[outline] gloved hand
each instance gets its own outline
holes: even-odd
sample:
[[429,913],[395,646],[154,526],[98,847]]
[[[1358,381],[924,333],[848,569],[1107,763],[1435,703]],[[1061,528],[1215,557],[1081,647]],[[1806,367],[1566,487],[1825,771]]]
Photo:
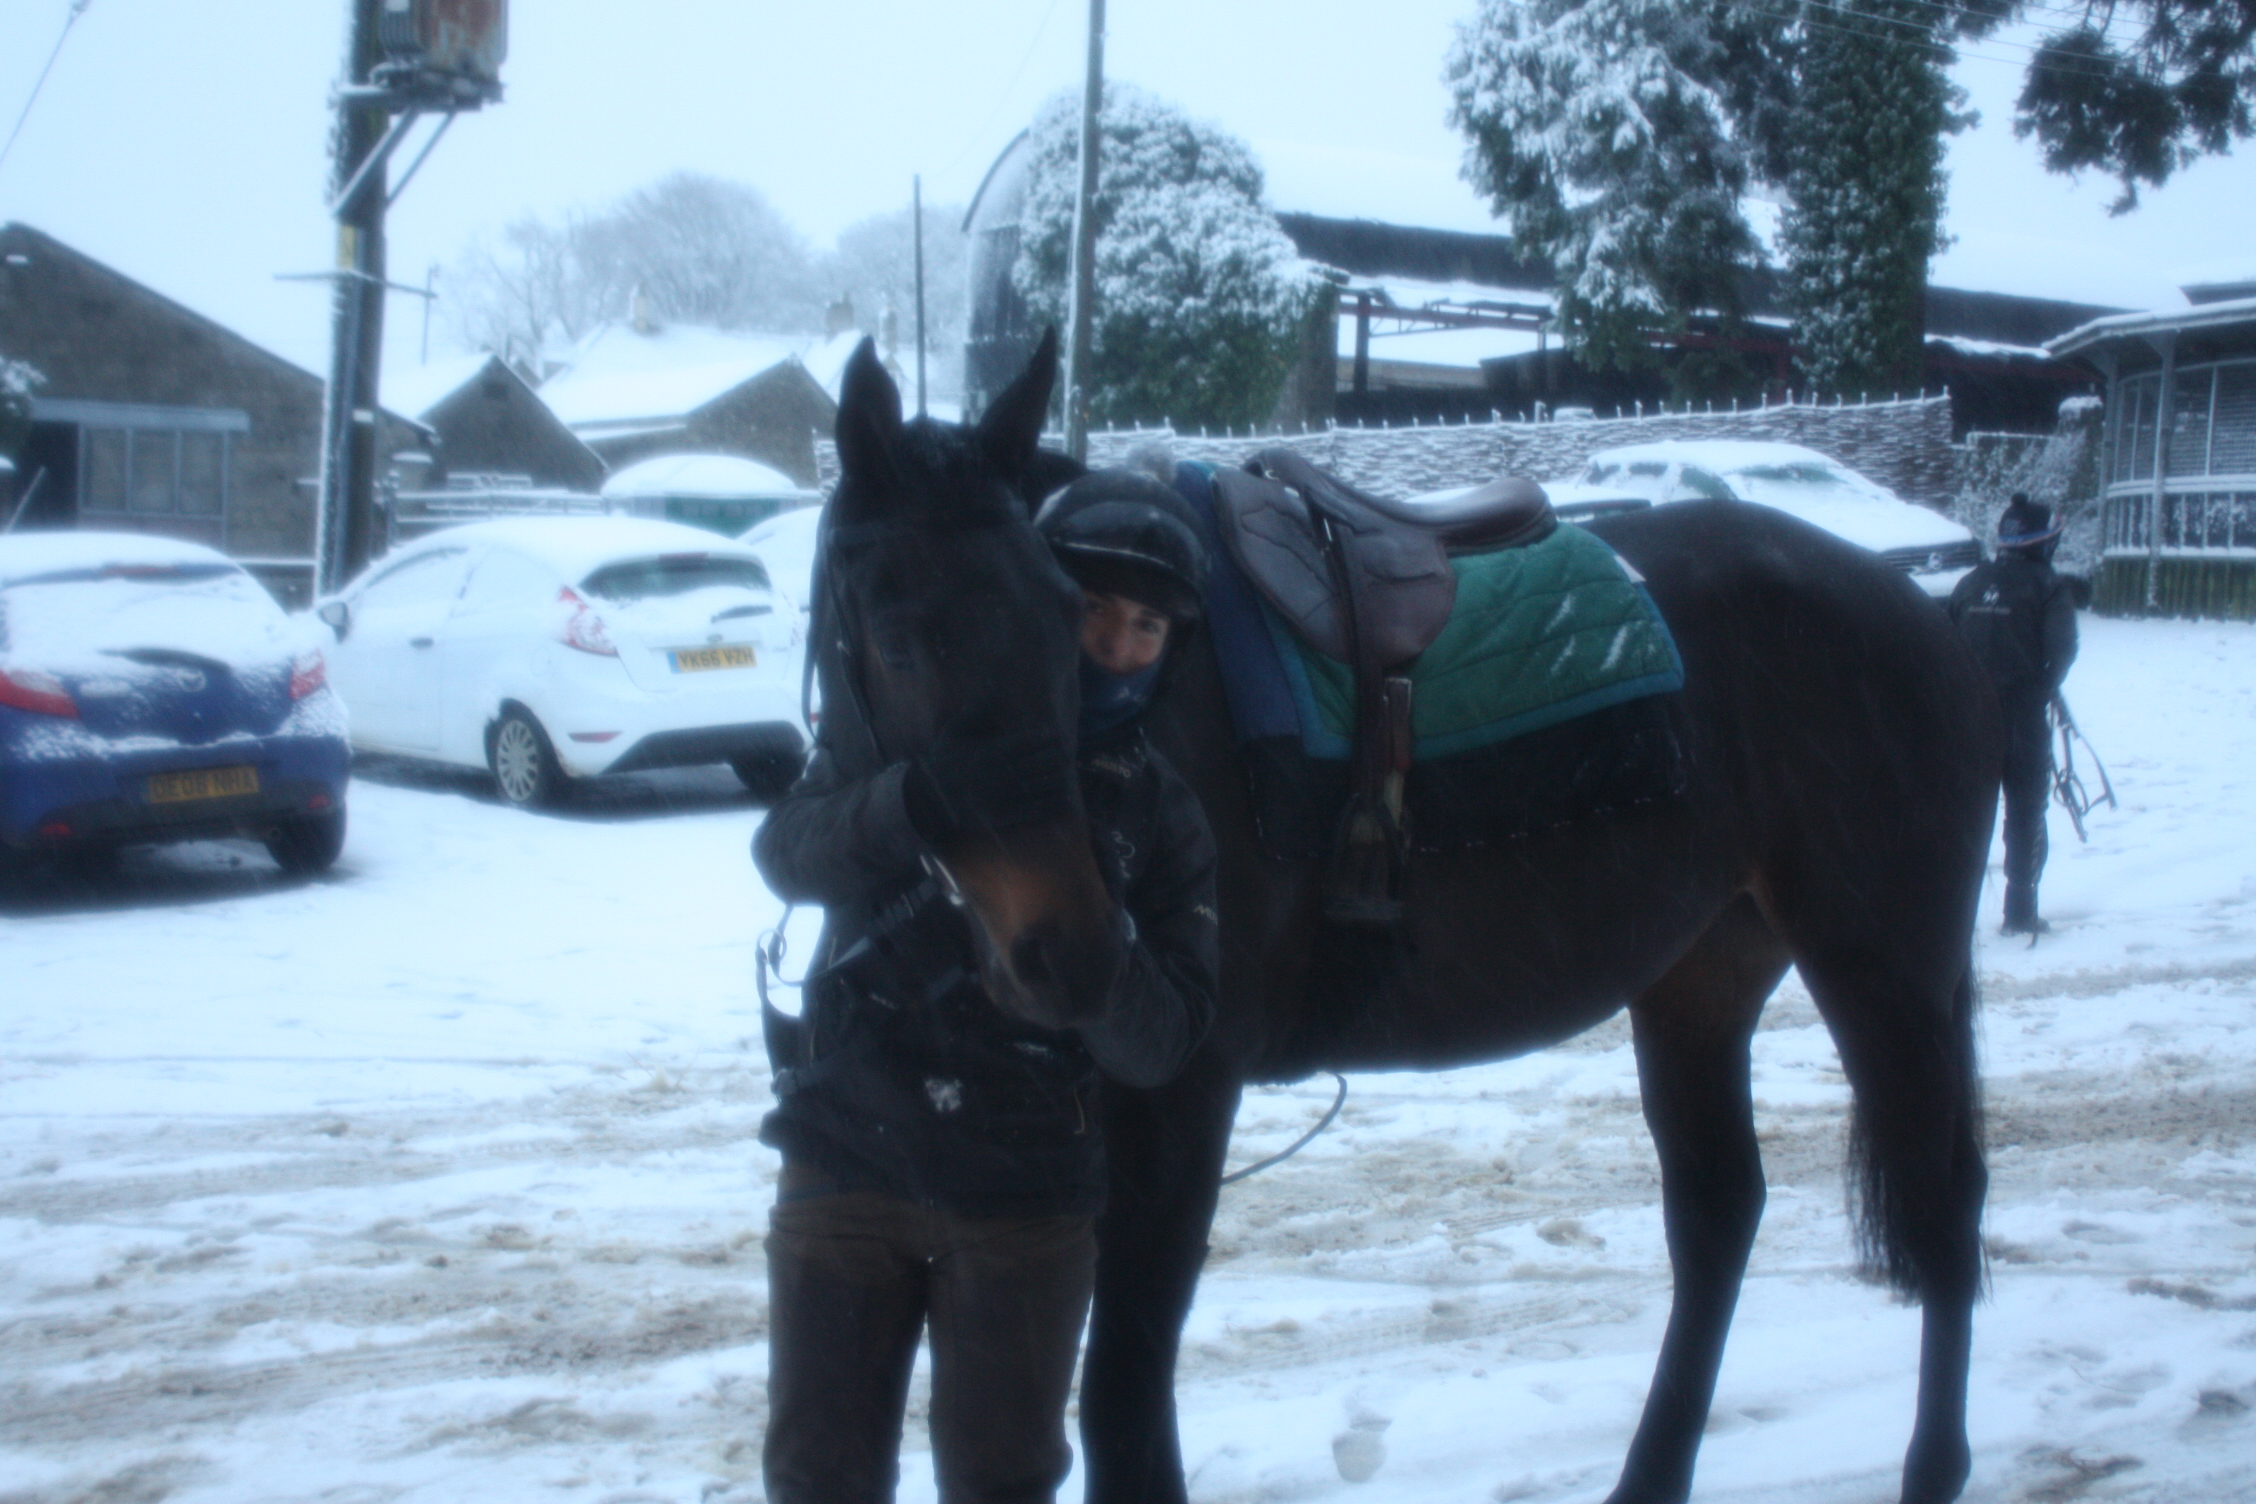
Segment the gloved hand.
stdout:
[[973,831],[1001,831],[1056,817],[1070,808],[1076,780],[1073,750],[1063,737],[1051,732],[1029,732],[998,739],[945,741],[911,761],[902,789],[910,821],[928,843],[941,844]]

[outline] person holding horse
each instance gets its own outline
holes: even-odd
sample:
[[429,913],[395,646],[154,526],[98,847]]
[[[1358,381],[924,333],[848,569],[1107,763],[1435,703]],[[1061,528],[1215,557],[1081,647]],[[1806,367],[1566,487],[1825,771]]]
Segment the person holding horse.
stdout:
[[[753,843],[758,868],[780,897],[825,905],[828,921],[800,1025],[771,1031],[778,1101],[760,1133],[784,1158],[768,1242],[771,1355],[764,1483],[771,1504],[885,1501],[893,1497],[905,1400],[920,1335],[932,1348],[931,1440],[940,1498],[950,1504],[1051,1500],[1072,1465],[1063,1420],[1095,1274],[1094,1224],[1106,1191],[1096,1098],[1100,1075],[1140,1088],[1169,1081],[1202,1040],[1213,1012],[1218,967],[1214,844],[1197,799],[1145,739],[1142,713],[1200,607],[1207,561],[1183,502],[1150,477],[1117,470],[1086,475],[1050,498],[1037,525],[1080,594],[1081,693],[1078,747],[1036,732],[982,739],[945,735],[921,754],[886,764],[854,752],[880,742],[848,725],[863,701],[826,677],[823,718],[806,775],[770,813]],[[1078,803],[1122,930],[1121,962],[1079,1027],[1046,1028],[1009,1013],[983,986],[974,932],[942,856],[962,843],[1035,827]]]
[[2000,518],[1995,556],[1963,577],[1950,596],[1948,612],[1994,683],[2008,733],[2003,778],[2005,873],[2003,934],[2036,936],[2050,928],[2038,915],[2038,884],[2049,852],[2045,813],[2054,776],[2047,708],[2058,694],[2078,647],[2074,589],[2050,564],[2062,530],[2049,509],[2016,492]]

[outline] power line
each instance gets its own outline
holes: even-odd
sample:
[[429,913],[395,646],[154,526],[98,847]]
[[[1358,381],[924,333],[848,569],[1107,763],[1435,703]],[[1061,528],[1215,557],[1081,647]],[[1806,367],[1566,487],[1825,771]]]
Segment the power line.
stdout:
[[0,145],[0,166],[4,164],[38,99],[71,30],[90,4],[92,0],[71,0],[71,7],[63,28],[5,145]]
[[996,96],[996,103],[978,129],[967,137],[963,146],[947,164],[940,169],[941,174],[952,172],[986,135],[994,120],[1005,106],[1035,54],[1057,7],[1058,0],[1050,0],[1030,39],[1027,49],[1006,83]]
[[[1877,28],[1893,28],[1899,41],[1951,56],[2021,68],[2042,51],[2037,46],[1994,38],[1994,45],[2008,47],[2027,54],[2027,59],[1999,56],[1937,37],[1931,27],[1917,21],[1871,13],[1845,3],[1830,3],[1808,9],[1784,10],[1746,0],[1738,0],[1738,8],[1773,19],[1825,33],[1868,39],[1883,33],[1814,18],[1811,10],[1820,9],[1870,23]],[[2113,78],[2113,72],[2078,58],[2054,56],[2049,65],[2054,71],[2097,79]]]

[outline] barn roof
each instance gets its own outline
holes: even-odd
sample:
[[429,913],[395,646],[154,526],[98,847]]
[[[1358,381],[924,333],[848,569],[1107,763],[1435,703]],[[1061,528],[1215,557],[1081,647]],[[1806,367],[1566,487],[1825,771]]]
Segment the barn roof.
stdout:
[[737,334],[680,324],[645,333],[624,325],[608,325],[590,335],[574,353],[565,369],[545,382],[538,393],[563,422],[575,428],[593,424],[661,427],[684,418],[767,371],[797,360],[804,338]]

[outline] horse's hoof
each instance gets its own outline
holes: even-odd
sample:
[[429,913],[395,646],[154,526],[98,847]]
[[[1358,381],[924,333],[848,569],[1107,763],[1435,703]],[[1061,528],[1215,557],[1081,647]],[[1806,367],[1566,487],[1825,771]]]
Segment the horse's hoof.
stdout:
[[1943,1446],[1921,1445],[1916,1441],[1906,1462],[1901,1499],[1902,1504],[1949,1504],[1960,1497],[1971,1471],[1971,1450],[1962,1436]]

